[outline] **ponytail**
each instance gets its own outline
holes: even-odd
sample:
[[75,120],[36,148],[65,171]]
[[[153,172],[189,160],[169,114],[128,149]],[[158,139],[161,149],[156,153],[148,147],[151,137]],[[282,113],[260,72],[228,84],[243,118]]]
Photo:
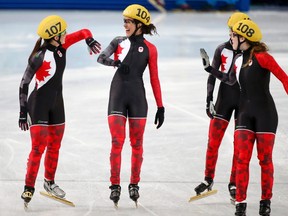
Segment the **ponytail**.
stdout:
[[148,34],[153,35],[158,34],[157,31],[157,30],[154,24],[150,23],[152,24],[147,25],[149,26],[145,25],[142,25],[142,29],[141,29],[143,34]]
[[36,42],[34,47],[29,57],[28,61],[30,61],[41,48],[46,47],[49,42],[50,44],[51,39],[44,39],[43,45],[42,42],[42,38],[40,37]]

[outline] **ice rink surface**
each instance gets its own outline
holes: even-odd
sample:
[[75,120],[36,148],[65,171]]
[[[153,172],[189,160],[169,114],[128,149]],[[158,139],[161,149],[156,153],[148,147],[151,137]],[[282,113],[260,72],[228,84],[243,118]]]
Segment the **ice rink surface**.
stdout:
[[[159,57],[159,71],[162,88],[164,105],[166,109],[164,125],[157,131],[153,122],[157,107],[151,90],[148,71],[144,75],[149,111],[144,141],[144,160],[141,174],[139,208],[135,208],[134,203],[127,197],[130,172],[130,146],[127,138],[124,147],[121,177],[122,193],[117,211],[109,199],[109,172],[110,136],[107,121],[107,108],[110,83],[115,69],[101,65],[96,62],[97,56],[89,56],[84,41],[77,44],[70,48],[67,54],[67,65],[64,77],[64,96],[66,112],[66,130],[64,135],[56,178],[56,182],[67,192],[67,198],[77,204],[75,208],[61,204],[43,197],[39,193],[43,188],[43,160],[38,175],[35,194],[30,204],[29,212],[24,212],[22,200],[20,196],[23,190],[27,159],[30,149],[30,137],[28,132],[22,132],[18,127],[19,104],[18,99],[19,84],[27,64],[27,59],[37,39],[36,30],[41,19],[47,15],[56,14],[63,16],[68,21],[68,33],[83,28],[89,28],[104,49],[115,36],[124,35],[124,30],[121,12],[99,11],[17,11],[1,10],[0,15],[0,71],[0,111],[1,115],[0,134],[0,216],[49,216],[53,215],[70,216],[150,215],[155,216],[193,215],[198,216],[221,216],[234,215],[235,208],[230,204],[227,187],[229,180],[232,156],[233,130],[234,123],[232,119],[223,140],[219,153],[214,188],[219,190],[217,194],[188,204],[188,198],[194,194],[194,188],[203,180],[209,120],[205,111],[207,73],[203,70],[198,48],[205,48],[212,59],[216,46],[229,38],[226,23],[231,12],[187,13],[169,13],[165,15],[153,11],[152,18],[158,29],[159,36],[146,36],[147,40],[157,45]],[[275,176],[271,216],[282,216],[287,214],[288,186],[287,179],[288,147],[287,142],[288,116],[287,112],[288,98],[281,83],[272,74],[270,88],[278,110],[279,122],[274,152]],[[288,72],[288,30],[287,25],[288,15],[287,11],[250,10],[249,16],[258,23],[264,35],[263,40],[270,48],[270,52],[286,72]],[[250,181],[247,200],[248,204],[247,215],[252,216],[258,215],[260,195],[260,169],[257,159],[255,147],[250,166]],[[30,83],[30,90],[34,88],[34,83]],[[214,91],[214,102],[218,91]]]

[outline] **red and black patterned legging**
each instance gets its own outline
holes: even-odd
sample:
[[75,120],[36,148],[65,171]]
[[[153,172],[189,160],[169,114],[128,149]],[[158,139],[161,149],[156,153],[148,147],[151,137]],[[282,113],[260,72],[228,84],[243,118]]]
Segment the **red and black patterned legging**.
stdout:
[[[111,174],[110,180],[112,185],[119,185],[120,183],[121,157],[121,154],[124,142],[125,142],[125,134],[126,126],[125,128],[127,118],[123,116],[119,115],[109,115],[108,120],[112,140],[112,144],[110,156]],[[133,118],[129,118],[129,128],[130,144],[132,148],[131,165],[131,173],[130,184],[137,184],[140,180],[140,175],[143,158],[143,136],[145,128],[146,122],[146,118],[139,118],[141,119]]]
[[[229,123],[227,120],[218,118],[214,118],[210,120],[209,132],[208,137],[208,142],[206,154],[206,156],[205,177],[209,178],[214,179],[215,174],[215,170],[218,157],[218,152],[224,135],[226,130]],[[234,150],[233,159],[230,178],[230,182],[232,183],[236,183],[235,174],[236,176],[236,174],[237,152],[236,147],[234,142]]]
[[272,158],[272,155],[275,137],[275,133],[256,133],[252,131],[248,130],[236,130],[236,134],[237,146],[239,150],[239,154],[237,166],[236,179],[236,183],[237,187],[236,192],[236,201],[239,202],[246,200],[247,194],[247,190],[249,179],[249,165],[253,150],[254,143],[256,139],[257,151],[257,155],[261,169],[261,185],[262,191],[261,200],[270,200],[272,197],[272,192],[274,177],[273,179],[274,170]]
[[26,176],[25,183],[26,186],[34,187],[38,172],[42,155],[46,148],[45,160],[44,164],[45,170],[45,179],[54,180],[55,174],[57,167],[58,163],[59,151],[61,145],[61,141],[64,133],[65,124],[61,124],[59,125],[34,125],[30,127],[30,132],[32,144],[32,148],[28,159]]

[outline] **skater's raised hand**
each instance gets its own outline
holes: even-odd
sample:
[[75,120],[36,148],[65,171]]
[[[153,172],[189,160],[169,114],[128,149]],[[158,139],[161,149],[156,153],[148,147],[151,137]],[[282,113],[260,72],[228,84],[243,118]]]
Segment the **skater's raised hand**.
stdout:
[[[155,118],[154,124],[158,126],[156,128],[159,129],[162,125],[164,121],[164,116],[165,108],[163,107],[158,107],[158,109],[156,113]],[[158,125],[157,124],[158,122]]]
[[211,68],[208,54],[206,53],[205,49],[201,48],[200,49],[200,53],[202,60],[203,65],[205,70],[208,72],[212,71],[211,70]]
[[90,55],[92,55],[92,51],[95,55],[96,54],[100,53],[101,48],[101,44],[94,39],[95,38],[90,37],[85,40],[87,45],[88,45]]
[[27,109],[25,107],[21,107],[19,119],[19,122],[18,123],[20,128],[25,131],[29,129],[29,125],[27,117],[28,116],[27,113]]

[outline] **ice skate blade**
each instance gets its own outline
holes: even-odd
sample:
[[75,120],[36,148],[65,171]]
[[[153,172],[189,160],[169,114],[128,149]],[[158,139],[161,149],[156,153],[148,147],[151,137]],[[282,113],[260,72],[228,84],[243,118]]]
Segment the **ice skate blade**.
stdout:
[[28,202],[24,202],[24,210],[27,211],[29,210],[28,206]]
[[117,211],[118,207],[118,202],[113,202],[114,203],[114,207]]
[[138,209],[138,201],[134,201],[136,209],[137,207]]
[[235,206],[235,204],[236,200],[232,198],[230,198],[230,203]]
[[205,192],[199,195],[194,196],[190,197],[189,201],[187,202],[190,202],[204,198],[208,196],[216,194],[218,191],[216,190],[211,190],[206,192]]
[[74,207],[75,207],[75,204],[72,202],[64,198],[61,198],[53,195],[49,193],[44,191],[40,191],[40,193],[41,195],[56,201],[60,202],[60,203]]

